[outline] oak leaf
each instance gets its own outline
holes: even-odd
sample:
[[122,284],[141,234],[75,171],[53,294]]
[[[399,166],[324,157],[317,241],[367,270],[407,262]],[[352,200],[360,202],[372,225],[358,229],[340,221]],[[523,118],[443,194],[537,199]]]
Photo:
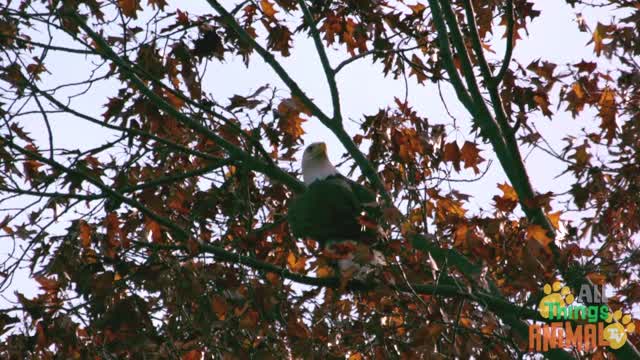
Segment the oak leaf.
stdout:
[[445,144],[443,157],[444,161],[448,162],[452,162],[455,170],[460,172],[460,162],[461,156],[460,149],[455,141],[450,143]]
[[541,226],[536,224],[532,224],[527,227],[527,238],[537,240],[542,246],[546,247],[554,240],[547,235],[547,231]]
[[142,9],[140,6],[140,1],[138,0],[118,0],[118,5],[125,16],[135,19],[137,19],[137,11]]
[[81,242],[82,247],[84,248],[88,248],[91,244],[91,238],[92,230],[90,226],[88,225],[86,221],[82,220],[80,220],[78,226],[79,235]]
[[274,9],[272,2],[271,4],[268,0],[261,0],[260,3],[262,10],[266,17],[273,18],[274,16],[277,12],[278,11]]
[[617,126],[616,123],[616,114],[617,110],[616,106],[615,93],[611,88],[606,88],[602,93],[598,102],[599,108],[599,114],[602,120],[600,127],[605,133],[605,137],[608,141],[609,145],[614,138]]

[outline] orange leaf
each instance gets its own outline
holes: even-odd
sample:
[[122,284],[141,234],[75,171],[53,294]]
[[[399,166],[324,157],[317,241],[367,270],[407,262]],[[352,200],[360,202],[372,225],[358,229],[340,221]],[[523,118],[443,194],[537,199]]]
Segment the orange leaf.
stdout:
[[304,270],[306,265],[306,258],[302,256],[300,257],[296,257],[294,253],[290,252],[287,258],[287,262],[290,269],[294,272],[300,272]]
[[110,246],[116,246],[120,245],[119,241],[120,235],[120,222],[118,217],[115,212],[110,212],[105,219],[105,224],[107,231],[106,230],[107,235],[107,239]]
[[417,14],[416,15],[420,13],[424,10],[425,10],[426,6],[420,3],[415,4],[417,5],[406,5],[412,10],[413,14]]
[[272,285],[277,286],[281,284],[280,276],[277,274],[272,272],[268,272],[266,275],[267,280],[272,284]]
[[547,231],[541,226],[536,224],[527,226],[527,238],[534,239],[544,246],[546,247],[553,240],[547,235]]
[[599,285],[604,285],[606,280],[606,276],[602,274],[598,273],[591,273],[587,274],[587,276],[594,284]]
[[240,318],[239,323],[240,327],[244,328],[245,329],[254,329],[257,325],[259,316],[257,312],[253,310],[249,310],[244,313],[246,314]]
[[211,306],[217,317],[221,320],[225,320],[227,312],[228,312],[228,305],[225,299],[221,296],[216,294],[212,297],[211,302]]
[[460,171],[460,150],[456,142],[452,142],[444,145],[444,150],[443,159],[448,162],[452,162],[454,167],[456,171]]
[[469,228],[466,224],[463,223],[458,225],[454,233],[454,246],[463,246],[466,242],[468,236]]
[[136,19],[137,17],[137,12],[138,10],[142,10],[140,6],[140,1],[138,0],[118,0],[118,4],[122,12],[125,16],[130,17]]
[[460,153],[461,160],[463,160],[465,164],[465,168],[472,168],[477,175],[480,172],[477,165],[485,160],[479,154],[479,150],[476,144],[466,141],[461,150],[461,155]]
[[324,278],[328,277],[332,275],[332,271],[330,267],[324,266],[319,266],[316,272],[317,277],[322,278]]
[[498,184],[498,188],[503,191],[503,195],[502,197],[507,200],[516,201],[518,201],[518,196],[513,187],[506,183],[502,184]]
[[162,242],[162,232],[160,224],[152,220],[147,220],[145,224],[147,230],[150,234],[154,243],[158,243]]
[[183,107],[185,103],[185,101],[171,92],[167,90],[164,90],[164,94],[167,101],[170,104],[177,109],[179,109]]
[[83,248],[87,248],[90,246],[91,242],[91,238],[92,230],[90,226],[84,220],[80,220],[79,223],[79,235],[81,242],[81,244]]
[[472,328],[473,326],[472,320],[466,317],[461,317],[459,321],[459,322],[463,327]]
[[559,224],[561,212],[559,210],[558,212],[552,213],[550,213],[547,215],[552,225],[556,230],[559,229]]
[[276,13],[277,12],[269,1],[265,0],[261,0],[260,2],[263,13],[268,17],[273,18]]
[[166,0],[148,0],[148,4],[152,6],[155,10],[156,7],[160,9],[160,10],[164,10],[164,8],[167,4]]
[[199,360],[202,358],[202,354],[200,350],[198,350],[194,349],[182,355],[181,360]]
[[616,122],[616,114],[617,110],[616,108],[615,91],[609,88],[606,88],[601,95],[598,103],[599,107],[599,114],[602,120],[600,127],[602,130],[606,132],[605,136],[610,143],[614,136],[617,127]]
[[48,278],[41,276],[39,276],[34,279],[40,284],[40,285],[42,289],[48,292],[56,291],[58,289],[59,285],[57,281],[52,279],[48,279]]

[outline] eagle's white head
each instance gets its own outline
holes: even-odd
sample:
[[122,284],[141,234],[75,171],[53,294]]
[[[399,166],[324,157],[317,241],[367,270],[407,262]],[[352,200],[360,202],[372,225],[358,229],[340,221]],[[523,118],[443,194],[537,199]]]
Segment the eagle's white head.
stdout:
[[302,170],[304,183],[308,186],[316,180],[324,179],[329,176],[339,174],[336,168],[330,162],[327,155],[327,145],[323,142],[317,142],[309,145],[304,151],[302,161]]

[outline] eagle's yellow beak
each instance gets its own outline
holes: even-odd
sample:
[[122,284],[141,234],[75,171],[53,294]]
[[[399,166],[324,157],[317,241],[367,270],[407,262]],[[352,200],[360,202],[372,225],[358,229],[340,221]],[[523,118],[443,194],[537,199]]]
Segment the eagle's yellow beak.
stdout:
[[321,154],[327,155],[327,147],[325,143],[323,142],[319,144],[319,149],[321,150],[319,150]]
[[304,158],[306,158],[310,160],[313,159],[327,159],[327,147],[325,143],[323,142],[317,142],[308,146],[304,154]]

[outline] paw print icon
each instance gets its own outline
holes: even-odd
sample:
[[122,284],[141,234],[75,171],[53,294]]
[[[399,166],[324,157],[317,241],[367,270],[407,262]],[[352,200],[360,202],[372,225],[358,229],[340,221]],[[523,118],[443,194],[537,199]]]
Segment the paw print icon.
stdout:
[[613,349],[618,349],[624,345],[627,339],[627,334],[635,332],[635,325],[632,321],[631,315],[627,314],[623,316],[621,310],[617,310],[613,313],[613,317],[610,313],[606,321],[609,325],[604,328],[604,338],[609,342],[609,346]]
[[538,310],[541,316],[547,319],[553,319],[558,317],[560,309],[571,304],[575,299],[569,287],[561,285],[563,284],[557,281],[552,284],[545,284],[544,288],[543,288],[545,296],[539,301]]

